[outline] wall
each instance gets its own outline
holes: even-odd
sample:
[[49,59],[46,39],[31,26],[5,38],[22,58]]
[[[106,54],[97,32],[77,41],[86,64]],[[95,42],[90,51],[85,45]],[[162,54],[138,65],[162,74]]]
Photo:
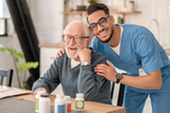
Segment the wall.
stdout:
[[33,21],[36,31],[37,35],[39,39],[39,43],[54,43],[61,42],[61,38],[63,29],[63,15],[61,13],[63,10],[64,4],[64,0],[42,0],[29,0],[31,14],[33,19]]
[[159,33],[158,31],[156,23],[154,22],[155,21],[151,22],[150,29],[154,34],[158,40],[163,46],[165,49],[170,48],[170,31],[169,33],[170,25],[170,0],[149,0],[151,1],[145,0],[136,0],[137,4],[137,9],[141,11],[143,13],[136,15],[127,15],[126,18],[126,22],[128,23],[132,23],[146,26],[147,28],[149,23],[152,19],[156,19],[158,21],[159,25]]

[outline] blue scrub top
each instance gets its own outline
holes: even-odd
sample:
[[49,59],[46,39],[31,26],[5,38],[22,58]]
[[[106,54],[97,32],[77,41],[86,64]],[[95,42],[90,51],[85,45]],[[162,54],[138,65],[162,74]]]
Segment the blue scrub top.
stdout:
[[[161,69],[163,79],[163,83],[161,89],[159,90],[150,90],[151,91],[163,91],[167,92],[168,90],[170,93],[170,87],[169,89],[166,85],[170,86],[170,62],[167,55],[165,51],[158,42],[155,38],[153,34],[147,29],[145,27],[136,25],[128,24],[121,24],[117,25],[123,27],[123,31],[121,39],[120,49],[120,53],[118,56],[113,50],[108,44],[109,43],[104,43],[100,41],[97,37],[94,37],[92,41],[90,46],[107,57],[110,62],[116,67],[119,69],[125,70],[129,76],[139,76],[139,69],[142,68],[144,69],[145,73],[150,73],[159,69]],[[128,86],[129,87],[134,90],[145,92],[146,91],[148,92],[149,90],[135,88]]]

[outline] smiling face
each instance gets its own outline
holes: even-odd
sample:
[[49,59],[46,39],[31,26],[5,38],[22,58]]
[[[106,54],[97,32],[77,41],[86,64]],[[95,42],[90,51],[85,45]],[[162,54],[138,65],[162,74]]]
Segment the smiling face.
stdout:
[[[92,31],[97,38],[98,38],[103,42],[107,42],[112,38],[114,30],[113,28],[114,22],[114,18],[111,16],[110,15],[109,18],[106,20],[106,24],[103,26],[99,26],[101,25],[97,24],[97,30],[92,30]],[[106,17],[107,19],[108,15],[107,15],[103,12],[105,11],[99,10],[94,12],[88,16],[88,22],[90,26],[92,23],[97,23],[100,19],[104,17],[105,19]]]
[[[73,37],[69,40],[71,41],[65,42],[65,49],[67,54],[69,58],[76,59],[78,58],[78,53],[80,49],[87,47],[87,40],[89,39],[85,38],[83,38],[79,41],[81,42],[75,42],[73,38]],[[64,34],[71,36],[79,35],[80,36],[86,36],[87,34],[85,30],[85,28],[87,29],[83,23],[79,22],[74,22],[70,24],[65,28]]]

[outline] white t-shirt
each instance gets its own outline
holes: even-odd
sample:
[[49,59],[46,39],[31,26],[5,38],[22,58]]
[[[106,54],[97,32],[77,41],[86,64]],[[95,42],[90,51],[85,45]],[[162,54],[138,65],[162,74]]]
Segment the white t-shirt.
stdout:
[[121,30],[120,41],[118,45],[119,46],[114,47],[116,48],[111,47],[119,56],[120,52],[120,48],[121,40],[123,29],[120,25]]
[[75,59],[71,59],[70,67],[73,68],[80,64],[80,62],[78,61],[73,60]]

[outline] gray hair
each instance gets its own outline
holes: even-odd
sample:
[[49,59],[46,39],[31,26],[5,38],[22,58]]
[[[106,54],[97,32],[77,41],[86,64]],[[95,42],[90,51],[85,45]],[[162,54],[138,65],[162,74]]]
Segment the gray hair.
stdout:
[[71,25],[75,23],[83,24],[83,26],[82,30],[86,31],[85,32],[85,36],[89,36],[92,37],[92,33],[90,29],[89,28],[88,24],[83,22],[79,20],[75,20],[71,22],[65,27],[65,28],[63,32],[65,34],[66,33],[66,29]]

